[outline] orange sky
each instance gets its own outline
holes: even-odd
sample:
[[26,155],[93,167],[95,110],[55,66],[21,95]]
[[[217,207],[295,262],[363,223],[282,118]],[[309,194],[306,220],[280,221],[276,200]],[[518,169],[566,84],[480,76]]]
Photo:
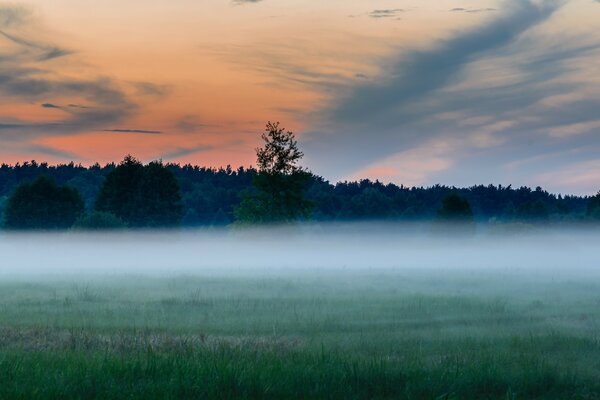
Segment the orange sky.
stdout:
[[[431,120],[419,125],[386,124],[387,132],[379,134],[381,119],[369,123],[369,129],[350,122],[340,111],[363,86],[382,87],[378,83],[402,73],[400,60],[415,58],[430,49],[450,45],[465,32],[475,32],[498,19],[510,17],[512,2],[477,0],[406,1],[402,0],[330,0],[323,2],[288,0],[237,3],[226,0],[101,0],[37,0],[0,4],[0,158],[9,163],[30,159],[58,162],[73,160],[84,163],[117,161],[130,152],[145,161],[156,159],[216,166],[252,164],[262,128],[267,120],[277,120],[306,140],[307,164],[333,179],[364,176],[410,184],[425,184],[443,178],[462,184],[459,167],[465,156],[456,149],[473,148],[469,154],[509,143],[518,144],[508,130],[526,123],[527,117],[501,109],[503,119],[484,120],[489,114],[466,116],[446,104],[431,111]],[[563,56],[570,69],[562,72],[560,83],[586,83],[562,95],[598,99],[593,70],[598,54],[593,48],[600,12],[600,4],[591,0],[574,0],[563,6],[532,0],[532,7],[557,7],[557,11],[518,34],[509,42],[461,59],[461,69],[453,72],[453,79],[434,89],[440,93],[472,89],[479,83],[503,85],[523,77],[507,60],[521,58],[510,54],[510,46],[525,47],[536,40],[543,41],[549,56],[562,49],[561,32],[568,31],[571,38],[586,36],[590,49]],[[548,178],[548,170],[517,174],[506,172],[489,180]],[[344,143],[334,154],[318,144],[330,141]],[[430,125],[445,118],[455,124],[451,130]],[[574,123],[570,119],[553,127],[555,136]],[[504,168],[518,160],[508,157],[498,161]],[[519,155],[520,161],[538,155],[539,150]],[[372,154],[362,157],[364,145],[373,147]],[[584,178],[584,185],[594,185],[596,177]],[[477,131],[463,133],[463,127],[477,126]],[[545,152],[557,146],[550,137]],[[341,159],[329,165],[326,159],[331,155]],[[595,119],[583,120],[593,130]],[[417,93],[414,103],[427,102]],[[590,157],[573,161],[590,164]],[[544,92],[538,102],[551,97]]]

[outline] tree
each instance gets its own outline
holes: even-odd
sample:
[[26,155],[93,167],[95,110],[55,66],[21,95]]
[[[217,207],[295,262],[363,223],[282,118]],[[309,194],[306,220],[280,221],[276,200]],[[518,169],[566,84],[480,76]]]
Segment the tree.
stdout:
[[591,197],[590,198],[587,205],[587,216],[593,219],[600,220],[600,190],[597,194]]
[[129,154],[115,169],[108,174],[100,190],[95,206],[97,211],[108,212],[119,218],[130,227],[165,227],[174,226],[180,223],[183,212],[182,202],[179,185],[173,173],[166,168],[161,162],[152,162],[145,166]]
[[111,213],[129,224],[133,222],[132,226],[138,226],[139,183],[142,179],[144,167],[142,163],[137,160],[131,155],[127,155],[121,163],[112,171],[108,173],[100,189],[95,205],[95,210]]
[[158,227],[166,227],[178,225],[182,219],[183,213],[183,205],[179,185],[173,173],[166,168],[160,161],[155,161],[148,164],[144,169],[142,179],[139,183],[138,206],[138,220],[141,226]]
[[66,229],[70,227],[84,211],[84,202],[79,192],[75,189],[65,185],[60,187],[51,179],[45,176],[41,176],[32,182],[26,182],[19,185],[8,199],[4,215],[4,225],[11,229],[36,229],[45,230]]
[[298,148],[294,133],[279,127],[279,122],[273,123],[269,121],[266,125],[265,130],[261,137],[265,143],[262,148],[256,148],[258,171],[264,173],[276,175],[278,174],[285,175],[290,175],[297,172],[301,172],[302,168],[297,165],[299,161],[304,155]]
[[441,207],[436,214],[439,221],[448,222],[470,223],[473,222],[473,213],[468,201],[455,193],[450,193],[443,198]]
[[545,221],[549,219],[549,212],[547,208],[541,200],[532,201],[526,202],[520,205],[517,210],[517,214],[520,220],[527,221]]
[[235,215],[238,222],[253,223],[266,223],[289,222],[302,218],[308,218],[312,208],[312,203],[305,198],[305,191],[312,175],[297,164],[304,155],[298,148],[294,133],[281,128],[278,123],[268,122],[261,137],[264,142],[264,146],[256,149],[258,171],[253,178],[254,190],[249,192],[244,195],[240,204],[235,211]]

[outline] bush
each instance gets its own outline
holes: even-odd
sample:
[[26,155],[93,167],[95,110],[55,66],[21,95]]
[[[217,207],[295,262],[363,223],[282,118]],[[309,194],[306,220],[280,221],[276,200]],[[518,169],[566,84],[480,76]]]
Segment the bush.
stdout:
[[23,183],[17,187],[8,200],[4,212],[4,223],[6,228],[13,229],[39,229],[43,230],[66,229],[70,228],[74,223],[84,212],[84,202],[79,192],[74,188],[67,186],[57,186],[53,180],[44,176],[40,176],[35,181]]
[[473,222],[473,213],[468,201],[457,194],[451,193],[442,200],[442,205],[437,214],[438,220],[442,222],[451,222],[468,223]]
[[79,218],[73,226],[74,229],[81,230],[111,230],[122,229],[128,226],[119,218],[111,213],[105,212],[95,211]]

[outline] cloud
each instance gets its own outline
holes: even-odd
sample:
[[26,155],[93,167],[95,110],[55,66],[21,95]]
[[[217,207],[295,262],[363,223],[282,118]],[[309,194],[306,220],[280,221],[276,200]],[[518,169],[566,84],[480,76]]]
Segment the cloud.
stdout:
[[328,46],[321,48],[316,48],[312,40],[299,38],[292,43],[288,40],[281,41],[275,40],[258,42],[251,46],[241,46],[237,45],[206,47],[202,50],[206,52],[212,52],[215,56],[232,65],[241,71],[261,74],[264,78],[259,82],[271,88],[276,88],[280,90],[309,90],[321,93],[337,93],[352,82],[364,77],[375,68],[367,61],[375,57],[380,57],[382,52],[389,51],[389,43],[381,41],[373,41],[371,37],[359,34],[352,37],[353,46],[348,46],[348,38],[325,34],[322,39]]
[[490,12],[497,11],[497,9],[493,8],[480,8],[474,9],[472,8],[470,9],[460,7],[454,8],[453,8],[448,11],[455,12],[460,12],[473,13]]
[[0,147],[0,154],[22,154],[29,159],[35,158],[32,154],[52,157],[72,161],[77,161],[81,159],[77,154],[52,147],[36,143],[8,143],[10,144]]
[[71,50],[64,49],[54,47],[56,48],[48,48],[46,53],[40,56],[39,59],[40,61],[44,61],[53,59],[69,55],[73,53]]
[[391,65],[388,75],[376,82],[354,87],[348,95],[334,107],[333,113],[336,120],[347,121],[359,121],[367,116],[380,115],[391,109],[396,109],[422,96],[432,92],[444,86],[461,71],[464,66],[478,56],[511,43],[522,33],[548,18],[556,9],[555,5],[538,6],[526,0],[513,6],[510,12],[495,20],[441,42],[431,50],[418,50],[406,55]]
[[[506,2],[505,12],[485,23],[440,41],[430,48],[418,49],[403,53],[390,59],[379,78],[354,83],[338,90],[339,95],[332,100],[328,108],[320,114],[321,123],[312,130],[304,135],[303,141],[311,162],[322,168],[325,164],[318,159],[327,159],[328,168],[334,167],[333,174],[337,179],[371,164],[377,160],[410,149],[441,135],[454,134],[463,130],[445,121],[440,121],[435,118],[439,113],[468,110],[489,114],[518,109],[539,100],[540,95],[547,94],[547,88],[531,91],[533,86],[557,73],[560,66],[556,63],[543,73],[538,72],[536,79],[521,87],[522,81],[517,85],[500,86],[491,91],[489,87],[445,93],[464,77],[465,69],[480,60],[498,53],[514,44],[526,32],[548,19],[560,7],[560,3],[549,1],[538,3],[530,1]],[[526,86],[529,93],[523,91]]]
[[207,126],[207,125],[200,122],[196,116],[189,115],[182,118],[175,123],[175,128],[181,132],[190,133],[194,132],[198,130]]
[[17,123],[6,123],[0,122],[0,130],[11,130],[20,129],[24,127],[25,125]]
[[[575,160],[574,163],[564,168],[557,169],[553,168],[544,172],[540,173],[537,177],[539,184],[545,187],[556,188],[560,188],[562,192],[570,193],[595,194],[599,188],[598,182],[600,182],[600,158],[595,160],[579,161]],[[582,188],[590,188],[587,190],[582,191]]]
[[[54,46],[35,41],[25,39],[8,33],[3,30],[0,30],[0,36],[2,36],[15,44],[19,45],[26,48],[35,51],[39,54],[35,57],[38,61],[44,61],[53,59],[68,55],[72,53],[72,51]],[[3,27],[0,23],[0,27],[4,28]]]
[[395,9],[376,9],[368,13],[368,16],[372,18],[392,18],[397,17],[398,14],[403,12],[406,10],[397,8]]
[[169,87],[166,85],[160,85],[149,82],[133,82],[132,84],[136,89],[138,93],[143,96],[152,96],[160,98],[166,96],[169,92]]
[[[167,91],[166,87],[147,82],[123,83],[111,78],[102,76],[87,78],[71,77],[68,72],[73,65],[77,65],[77,60],[72,57],[75,52],[40,39],[48,36],[37,20],[33,18],[28,8],[10,5],[0,6],[0,96],[5,100],[17,104],[40,103],[42,107],[50,109],[59,109],[64,112],[62,120],[50,120],[0,119],[1,141],[5,143],[10,142],[23,142],[39,137],[58,135],[73,135],[81,133],[102,130],[107,126],[116,125],[138,112],[139,106],[129,93],[132,85],[138,96],[163,96]],[[59,105],[58,99],[73,99],[68,105]],[[159,131],[128,130],[137,133],[151,133]]]
[[0,5],[0,26],[7,28],[22,25],[26,21],[30,19],[31,13],[29,9],[25,7],[21,6],[13,5]]
[[162,131],[154,130],[133,129],[106,129],[102,130],[105,132],[124,133],[131,133],[150,134],[160,134],[164,133]]
[[232,0],[232,3],[235,5],[252,4],[261,2],[263,0]]
[[25,69],[15,66],[9,70],[0,65],[0,94],[7,98],[12,98],[15,103],[22,102],[34,102],[40,99],[63,98],[67,97],[82,98],[95,105],[89,108],[75,107],[62,107],[50,102],[43,103],[45,108],[59,108],[67,113],[65,118],[60,121],[36,122],[30,121],[11,121],[10,125],[14,126],[14,132],[4,133],[2,140],[24,140],[28,138],[42,136],[72,134],[99,129],[103,126],[118,123],[127,117],[132,115],[137,107],[119,88],[115,82],[107,78],[99,78],[95,80],[72,80],[67,78],[49,79],[38,77],[36,73],[29,72]]
[[79,160],[79,156],[74,153],[42,145],[36,144],[30,144],[22,147],[20,150],[24,152],[31,153],[36,153],[40,154],[64,159],[68,159],[72,161]]
[[55,104],[51,103],[43,103],[42,102],[41,107],[51,109],[60,109],[62,110],[66,108],[85,109],[90,109],[91,107],[75,104],[69,104],[65,106]]
[[444,142],[427,142],[419,146],[385,158],[353,174],[350,179],[356,180],[368,178],[377,180],[400,182],[407,186],[415,186],[421,184],[430,174],[440,172],[449,169],[453,162],[451,155],[452,143]]
[[166,160],[174,159],[201,152],[212,150],[213,148],[212,146],[204,145],[192,147],[187,148],[179,147],[171,151],[162,154],[158,158]]
[[50,103],[44,103],[40,105],[44,108],[61,109],[63,107]]

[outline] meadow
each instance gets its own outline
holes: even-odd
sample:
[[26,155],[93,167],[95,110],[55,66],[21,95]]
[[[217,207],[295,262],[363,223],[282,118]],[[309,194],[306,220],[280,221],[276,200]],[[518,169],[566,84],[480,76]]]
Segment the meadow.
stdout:
[[521,269],[440,269],[342,268],[333,271],[314,268],[225,273],[217,271],[155,276],[137,274],[73,275],[45,277],[4,277],[0,282],[0,399],[162,399],[166,398],[359,399],[600,399],[600,281],[597,274],[556,275]]

